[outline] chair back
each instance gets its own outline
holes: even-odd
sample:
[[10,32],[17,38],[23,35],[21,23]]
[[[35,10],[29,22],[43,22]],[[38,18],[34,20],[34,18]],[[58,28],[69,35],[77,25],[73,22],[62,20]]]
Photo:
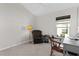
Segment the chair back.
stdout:
[[32,32],[34,40],[35,39],[36,39],[40,37],[42,37],[42,31],[40,30],[33,30]]

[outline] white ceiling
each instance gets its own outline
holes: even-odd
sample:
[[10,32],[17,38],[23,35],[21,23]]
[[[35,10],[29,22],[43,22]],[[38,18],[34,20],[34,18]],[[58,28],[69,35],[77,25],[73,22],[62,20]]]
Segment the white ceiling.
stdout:
[[79,6],[79,3],[22,3],[23,6],[30,11],[33,15],[38,16],[50,13],[51,12],[53,12],[65,9],[72,7],[74,7]]

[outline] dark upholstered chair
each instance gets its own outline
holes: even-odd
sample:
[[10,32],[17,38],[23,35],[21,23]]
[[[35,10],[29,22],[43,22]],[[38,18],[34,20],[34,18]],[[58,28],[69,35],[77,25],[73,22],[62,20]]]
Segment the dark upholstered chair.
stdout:
[[42,31],[40,30],[32,30],[33,38],[33,40],[34,44],[43,43],[42,36]]

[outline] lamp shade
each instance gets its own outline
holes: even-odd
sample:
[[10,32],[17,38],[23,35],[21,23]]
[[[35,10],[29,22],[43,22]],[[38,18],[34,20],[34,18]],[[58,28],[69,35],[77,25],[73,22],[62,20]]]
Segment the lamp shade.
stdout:
[[29,25],[25,28],[30,31],[32,30],[32,25]]

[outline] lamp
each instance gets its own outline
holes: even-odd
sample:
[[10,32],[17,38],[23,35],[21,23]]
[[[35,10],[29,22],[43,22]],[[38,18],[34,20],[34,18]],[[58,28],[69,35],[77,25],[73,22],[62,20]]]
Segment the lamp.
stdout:
[[30,31],[32,31],[32,25],[29,25],[24,28]]
[[32,41],[32,32],[31,34],[32,29],[32,25],[29,25],[24,28],[29,31],[29,41],[30,39],[29,43],[32,43],[33,39]]

